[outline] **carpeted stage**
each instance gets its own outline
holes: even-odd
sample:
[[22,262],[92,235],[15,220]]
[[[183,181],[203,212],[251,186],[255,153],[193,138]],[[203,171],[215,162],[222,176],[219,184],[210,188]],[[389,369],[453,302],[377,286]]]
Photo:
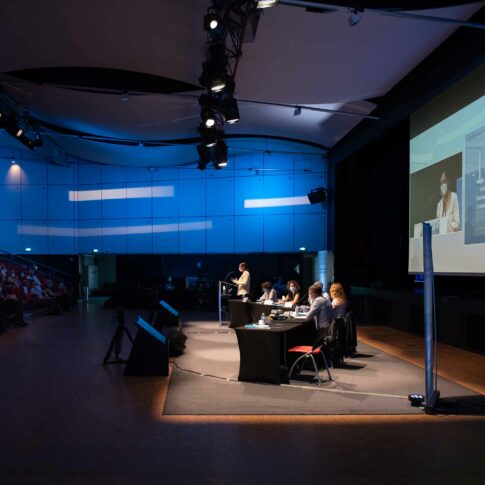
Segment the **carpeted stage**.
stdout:
[[[310,378],[314,375],[308,372],[292,380],[290,385],[276,385],[238,382],[239,362],[239,352],[235,332],[227,327],[222,327],[215,321],[192,320],[184,322],[184,331],[188,337],[186,353],[175,359],[164,410],[165,415],[281,415],[285,414],[312,415],[339,414],[404,414],[423,413],[418,409],[410,406],[407,395],[414,392],[424,393],[424,373],[422,369],[360,342],[358,346],[358,354],[355,358],[346,359],[344,367],[332,369],[334,382],[326,381],[319,386]],[[438,378],[438,384],[442,397],[477,396],[475,392],[444,378]],[[326,380],[327,374],[321,370],[321,377]]]

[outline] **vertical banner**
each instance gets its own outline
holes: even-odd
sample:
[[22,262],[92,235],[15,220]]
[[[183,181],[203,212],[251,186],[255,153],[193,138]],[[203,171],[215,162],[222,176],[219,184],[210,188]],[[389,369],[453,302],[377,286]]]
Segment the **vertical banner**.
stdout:
[[425,401],[427,410],[433,410],[439,395],[437,391],[434,387],[434,382],[433,378],[435,357],[434,338],[434,278],[432,248],[432,229],[430,223],[423,223],[423,251],[424,273],[424,303],[425,347]]

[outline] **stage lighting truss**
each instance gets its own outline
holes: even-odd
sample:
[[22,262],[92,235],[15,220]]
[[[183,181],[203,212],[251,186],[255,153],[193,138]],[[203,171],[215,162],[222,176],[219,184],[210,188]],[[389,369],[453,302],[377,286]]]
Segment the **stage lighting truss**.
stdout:
[[202,123],[199,132],[201,136],[201,144],[198,149],[200,159],[199,168],[204,170],[208,163],[201,155],[201,150],[207,159],[206,149],[213,150],[211,154],[215,168],[219,169],[227,165],[227,145],[223,142],[224,132],[224,123],[233,124],[239,122],[239,112],[237,100],[234,95],[235,89],[235,79],[238,66],[242,53],[242,43],[254,41],[261,12],[261,3],[254,0],[213,0],[203,20],[203,26],[207,33],[206,55],[199,81],[206,90],[206,94],[202,94],[199,99]]

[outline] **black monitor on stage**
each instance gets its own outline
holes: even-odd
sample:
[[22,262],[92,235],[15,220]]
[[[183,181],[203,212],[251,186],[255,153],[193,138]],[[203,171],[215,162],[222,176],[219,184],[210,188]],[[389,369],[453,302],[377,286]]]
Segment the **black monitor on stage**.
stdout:
[[139,328],[124,372],[124,376],[152,376],[156,375],[167,376],[168,372],[169,344],[169,339],[142,318],[139,315],[135,320],[135,325]]
[[180,327],[179,322],[180,312],[175,309],[168,303],[164,300],[160,300],[157,306],[150,314],[149,321],[153,327],[161,331],[163,329],[167,327]]

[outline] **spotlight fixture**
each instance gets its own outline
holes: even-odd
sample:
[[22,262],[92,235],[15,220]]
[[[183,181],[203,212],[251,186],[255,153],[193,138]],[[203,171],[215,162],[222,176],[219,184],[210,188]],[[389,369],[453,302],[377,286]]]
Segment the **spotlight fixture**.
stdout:
[[201,137],[202,144],[209,148],[215,146],[220,139],[222,139],[224,132],[219,130],[215,128],[208,128],[205,124],[201,124],[198,130]]
[[18,139],[19,138],[23,135],[24,132],[23,129],[19,127],[16,132],[15,135]]
[[210,12],[208,12],[204,17],[203,26],[204,24],[204,30],[208,31],[209,32],[217,30],[221,27],[222,23],[221,19],[218,14],[214,11]]
[[258,0],[257,3],[256,8],[261,9],[273,7],[277,5],[278,4],[278,0]]
[[206,127],[209,128],[214,127],[216,120],[215,114],[213,109],[209,108],[204,108],[201,113],[201,118]]
[[26,141],[26,144],[30,149],[35,150],[39,147],[43,145],[43,142],[41,138],[37,135],[35,139],[30,139]]
[[202,144],[197,145],[197,150],[199,155],[199,159],[198,166],[199,170],[205,170],[205,169],[207,165],[213,158],[213,148],[209,148]]
[[356,9],[349,9],[348,16],[348,23],[350,27],[354,27],[355,26],[360,22],[361,18],[361,12]]
[[32,250],[32,248],[30,247],[26,247],[25,250],[25,252],[31,252]]
[[227,67],[227,61],[225,47],[224,43],[215,43],[209,45],[208,52],[208,60],[203,63],[203,71],[199,79],[200,84],[214,93],[222,91],[226,87]]
[[225,121],[229,124],[233,124],[239,122],[239,113],[237,101],[235,98],[231,97],[226,99],[223,106]]
[[17,164],[15,157],[12,157],[11,160],[11,164],[13,165]]
[[297,106],[295,109],[293,114],[295,117],[301,115],[302,111],[301,107]]
[[99,251],[99,250],[95,248],[91,251],[94,253],[98,253]]
[[299,249],[301,252],[305,252],[306,251],[306,247],[302,247],[304,246],[300,247]]
[[215,149],[215,157],[213,163],[216,170],[218,170],[228,165],[228,150],[227,146],[225,142],[221,140],[216,144]]

